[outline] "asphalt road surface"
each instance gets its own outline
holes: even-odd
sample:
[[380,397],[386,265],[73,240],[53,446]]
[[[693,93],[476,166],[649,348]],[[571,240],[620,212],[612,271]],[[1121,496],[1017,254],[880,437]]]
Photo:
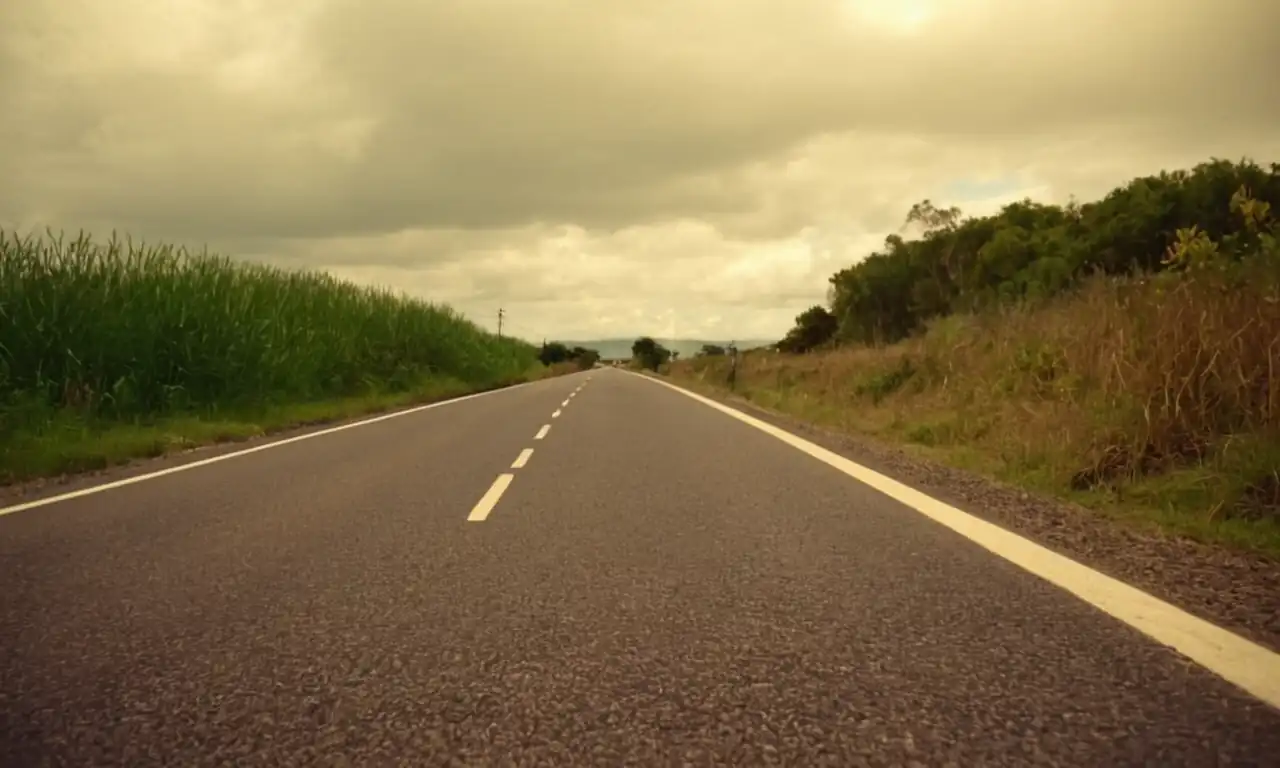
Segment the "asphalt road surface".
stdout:
[[1108,615],[915,511],[766,434],[656,383],[620,371],[596,370],[409,414],[0,517],[0,684],[0,765],[239,766],[272,765],[1070,765],[1280,765],[1280,712]]

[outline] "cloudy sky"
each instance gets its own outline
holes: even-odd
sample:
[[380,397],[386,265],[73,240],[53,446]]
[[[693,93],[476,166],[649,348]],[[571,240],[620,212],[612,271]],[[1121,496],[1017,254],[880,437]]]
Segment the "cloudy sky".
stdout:
[[124,231],[141,238],[199,245],[240,257],[315,268],[450,303],[489,327],[503,306],[513,332],[531,339],[651,335],[724,338],[777,337],[796,314],[824,297],[827,276],[875,248],[922,197],[978,214],[1025,195],[1044,200],[1090,199],[1133,176],[1219,157],[1280,161],[1280,2],[1271,0],[0,0],[0,226]]

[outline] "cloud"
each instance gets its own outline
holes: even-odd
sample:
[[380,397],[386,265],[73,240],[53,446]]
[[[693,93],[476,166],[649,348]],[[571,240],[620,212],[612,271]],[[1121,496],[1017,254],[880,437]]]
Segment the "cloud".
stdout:
[[651,0],[610,4],[595,0],[372,0],[61,0],[0,6],[0,148],[0,223],[125,231],[398,286],[485,317],[501,302],[539,334],[591,336],[593,326],[629,335],[672,320],[693,335],[715,327],[739,336],[780,334],[796,314],[825,295],[826,276],[877,245],[923,196],[979,212],[1026,193],[1051,199],[1095,196],[1134,175],[1220,156],[1276,159],[1280,118],[1280,55],[1270,30],[1280,27],[1280,4],[1243,0],[787,0]]

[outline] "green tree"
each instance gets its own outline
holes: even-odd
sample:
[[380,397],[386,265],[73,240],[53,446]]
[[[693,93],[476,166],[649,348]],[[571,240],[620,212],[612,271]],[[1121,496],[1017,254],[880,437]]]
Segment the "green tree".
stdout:
[[632,355],[634,360],[644,368],[656,371],[664,363],[670,358],[671,352],[650,337],[641,337],[632,344]]
[[904,229],[913,224],[917,224],[927,233],[942,231],[954,231],[960,220],[961,212],[959,208],[953,206],[945,209],[940,209],[927,198],[912,206],[906,218]]
[[1092,271],[1120,274],[1135,270],[1167,270],[1166,252],[1180,243],[1179,232],[1195,230],[1219,245],[1211,258],[1239,260],[1244,253],[1257,253],[1260,234],[1250,230],[1232,208],[1233,195],[1246,188],[1257,205],[1280,206],[1280,163],[1264,168],[1248,160],[1237,163],[1215,159],[1192,168],[1135,179],[1093,203],[1056,206],[1021,199],[991,216],[963,218],[958,208],[940,208],[927,198],[911,207],[901,230],[921,233],[914,240],[897,233],[886,238],[883,247],[856,264],[836,272],[829,280],[828,305],[841,340],[871,343],[894,342],[918,330],[929,319],[954,312],[974,310],[993,303],[1039,300],[1058,294]]
[[586,348],[579,346],[575,346],[571,351],[572,359],[576,361],[579,367],[584,370],[594,367],[600,359],[600,355],[597,350]]
[[791,353],[804,353],[820,347],[833,339],[836,333],[838,325],[835,315],[820,305],[815,305],[796,317],[794,326],[777,346],[780,351]]
[[539,354],[539,359],[543,364],[548,366],[572,359],[573,355],[571,351],[565,344],[558,342],[551,342],[549,343],[544,343]]
[[578,346],[571,348],[560,342],[544,343],[539,355],[539,359],[543,364],[548,366],[565,362],[576,362],[582,369],[592,368],[600,358],[598,351]]

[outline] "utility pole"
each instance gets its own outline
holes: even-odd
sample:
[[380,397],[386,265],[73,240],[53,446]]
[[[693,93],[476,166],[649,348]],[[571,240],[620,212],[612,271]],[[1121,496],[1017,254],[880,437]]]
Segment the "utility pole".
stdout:
[[500,340],[502,336],[502,327],[504,316],[504,310],[501,308],[499,308],[498,313],[498,318],[497,335]]

